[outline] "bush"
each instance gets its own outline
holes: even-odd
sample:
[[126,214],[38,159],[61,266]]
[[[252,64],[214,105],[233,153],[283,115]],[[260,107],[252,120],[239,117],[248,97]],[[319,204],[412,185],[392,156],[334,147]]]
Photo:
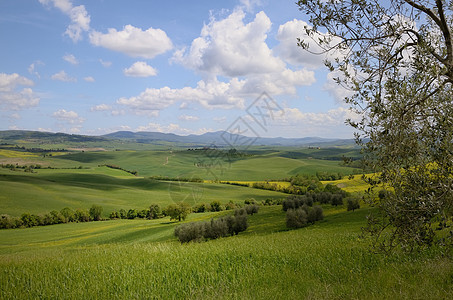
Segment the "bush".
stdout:
[[288,228],[300,228],[308,225],[309,224],[314,224],[315,222],[323,219],[323,210],[321,206],[317,205],[313,207],[309,206],[305,204],[297,209],[288,209],[286,213],[286,224]]
[[244,200],[244,204],[247,205],[252,204],[256,204],[256,200],[254,198],[251,198]]
[[222,211],[223,209],[220,202],[216,200],[216,201],[211,202],[210,205],[211,209],[210,210],[211,212],[215,212]]
[[355,198],[350,198],[348,199],[347,200],[347,211],[352,211],[350,210],[354,211],[355,209],[359,209],[360,207],[359,200]]
[[205,239],[215,239],[231,235],[236,235],[240,232],[244,231],[248,228],[247,213],[245,209],[237,209],[234,214],[217,219],[213,219],[209,222],[198,222],[183,224],[175,228],[175,235],[179,240],[182,243],[193,241],[201,241]]
[[292,195],[287,197],[287,199],[282,202],[282,207],[285,212],[289,209],[296,209],[304,205],[311,206],[313,205],[313,200],[312,196],[308,195],[302,195],[304,196],[296,195]]
[[123,219],[127,219],[127,213],[125,209],[120,209],[119,212],[120,218]]
[[225,207],[225,210],[232,210],[236,209],[236,204],[234,203],[230,200]]
[[203,213],[211,210],[210,206],[204,203],[200,203],[202,204],[199,204],[193,207],[193,212],[196,213]]
[[182,243],[193,241],[200,241],[204,238],[205,230],[205,224],[201,222],[193,222],[195,223],[191,223],[183,224],[175,228],[175,235],[180,241]]
[[255,204],[250,204],[252,205],[247,205],[243,208],[245,209],[247,214],[249,215],[253,215],[254,213],[258,213],[259,207],[259,206]]
[[101,220],[101,216],[103,209],[101,206],[97,205],[92,205],[92,206],[89,211],[90,218],[95,221],[97,221]]
[[331,204],[335,206],[342,205],[343,205],[343,195],[339,194],[333,194],[331,200]]
[[129,209],[127,213],[127,219],[135,219],[137,216],[137,211],[136,213],[135,209]]
[[149,219],[156,219],[160,217],[161,215],[161,209],[159,205],[157,204],[152,204],[149,209],[147,217]]
[[303,208],[300,208],[296,209],[288,209],[286,213],[286,226],[289,228],[300,228],[306,226],[308,222],[307,214]]
[[308,210],[307,219],[308,222],[313,224],[314,223],[319,220],[323,220],[323,210],[320,205],[316,205]]
[[90,221],[90,217],[88,211],[79,209],[77,209],[74,214],[76,222],[88,222]]
[[170,220],[179,220],[177,221],[185,220],[187,216],[192,210],[192,209],[189,204],[188,204],[184,202],[181,202],[177,204],[172,204],[168,206],[165,210],[165,214],[169,216],[170,216]]

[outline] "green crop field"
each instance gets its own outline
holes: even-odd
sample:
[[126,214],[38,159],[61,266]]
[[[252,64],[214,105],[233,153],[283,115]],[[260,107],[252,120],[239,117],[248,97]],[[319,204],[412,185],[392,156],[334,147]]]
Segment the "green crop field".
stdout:
[[18,216],[26,212],[37,214],[43,214],[53,210],[60,210],[65,207],[86,209],[95,204],[104,207],[104,218],[111,212],[121,209],[145,209],[151,204],[158,204],[163,207],[173,203],[183,201],[192,205],[217,201],[225,204],[230,201],[243,203],[245,199],[253,198],[260,202],[268,198],[277,199],[287,197],[282,193],[229,185],[170,181],[160,181],[132,176],[124,172],[103,167],[90,170],[58,170],[48,169],[39,170],[35,173],[27,173],[16,171],[0,170],[0,184],[2,191],[0,195],[0,212],[14,216]]
[[[0,231],[0,299],[33,299],[37,298],[78,299],[124,299],[139,298],[172,299],[179,298],[202,299],[386,299],[451,299],[453,295],[453,264],[450,259],[439,255],[436,249],[416,255],[402,255],[397,253],[388,257],[371,253],[364,242],[359,239],[360,228],[363,224],[367,209],[350,212],[339,209],[327,214],[325,220],[310,227],[288,231],[284,227],[284,216],[280,206],[262,208],[258,214],[251,217],[249,230],[236,236],[200,243],[179,244],[172,235],[175,224],[165,219],[151,221],[123,220],[77,224],[52,225],[46,227]],[[197,220],[212,217],[212,213],[201,216],[193,215]]]
[[[198,243],[180,244],[174,236],[174,229],[180,223],[170,221],[168,217],[154,220],[113,220],[97,222],[63,224],[29,228],[0,230],[0,299],[239,299],[453,299],[453,263],[447,254],[435,248],[417,254],[397,253],[387,256],[371,253],[367,240],[360,235],[370,209],[362,202],[362,208],[353,212],[347,212],[344,204],[336,207],[327,204],[323,205],[325,219],[310,226],[296,230],[287,230],[282,206],[261,206],[258,214],[249,217],[249,229],[236,236]],[[357,155],[354,149],[308,149],[256,147],[246,154],[232,157],[187,150],[173,151],[161,145],[154,150],[135,143],[133,149],[117,151],[68,151],[39,154],[9,147],[0,153],[0,163],[11,165],[0,169],[0,213],[18,217],[23,213],[43,214],[66,207],[88,209],[94,204],[102,206],[104,219],[112,211],[122,209],[145,209],[151,204],[158,204],[162,207],[181,201],[194,205],[213,201],[242,203],[246,200],[284,199],[288,194],[220,183],[216,181],[252,182],[283,179],[298,174],[314,175],[318,172],[352,174],[359,171],[343,165],[339,157]],[[368,187],[357,174],[352,180],[346,179],[322,182],[336,185],[351,193],[362,193]],[[185,222],[204,221],[230,212],[191,213]],[[203,182],[166,181],[151,179],[150,176],[201,178]],[[60,149],[68,145],[53,144],[54,149]],[[24,167],[37,164],[42,167],[32,169]],[[112,144],[106,144],[106,149],[112,149]],[[139,171],[135,177],[129,171]],[[104,165],[118,166],[113,169]]]

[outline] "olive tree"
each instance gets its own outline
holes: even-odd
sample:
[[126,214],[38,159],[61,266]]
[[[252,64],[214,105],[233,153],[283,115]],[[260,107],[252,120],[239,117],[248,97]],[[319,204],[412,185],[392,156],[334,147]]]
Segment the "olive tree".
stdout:
[[308,15],[310,25],[306,25],[297,44],[308,51],[326,55],[325,64],[336,77],[335,81],[351,92],[344,100],[359,117],[346,121],[356,129],[356,140],[363,147],[365,166],[378,173],[367,180],[373,187],[378,185],[388,191],[385,198],[370,197],[370,201],[379,208],[379,213],[369,216],[369,225],[366,231],[372,237],[377,250],[388,251],[398,246],[410,251],[439,242],[444,245],[451,245],[452,237],[441,239],[435,228],[443,229],[447,225],[452,215],[453,183],[452,173],[453,169],[453,43],[452,36],[453,2],[442,0],[391,0],[387,1],[369,0],[303,0],[298,2],[299,9]]

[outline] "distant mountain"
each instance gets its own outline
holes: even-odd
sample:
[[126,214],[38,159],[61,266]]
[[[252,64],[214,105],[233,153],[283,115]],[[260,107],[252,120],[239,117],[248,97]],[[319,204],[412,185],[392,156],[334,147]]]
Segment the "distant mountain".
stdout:
[[100,136],[89,136],[72,134],[60,133],[56,133],[37,131],[13,130],[9,130],[5,131],[0,131],[0,141],[4,143],[14,143],[19,141],[46,142],[56,143],[73,142],[81,142],[79,143],[88,142],[95,142],[108,141],[108,139]]
[[303,146],[324,147],[354,145],[353,139],[329,139],[316,137],[294,138],[285,138],[279,137],[275,138],[247,137],[242,135],[232,134],[224,131],[210,132],[199,135],[192,135],[182,136],[170,133],[150,132],[141,132],[121,131],[99,136],[91,136],[61,133],[56,133],[36,131],[8,130],[6,131],[0,131],[0,143],[19,143],[22,141],[51,143],[52,144],[63,143],[110,142],[108,141],[118,140],[137,143],[151,144],[156,143],[173,143],[190,147],[216,146],[221,147],[235,147],[239,145],[278,146]]
[[141,132],[120,131],[104,135],[102,137],[114,139],[122,139],[142,143],[163,142],[161,141],[187,144],[212,145],[223,147],[239,144],[242,140],[245,144],[249,143],[254,145],[273,146],[319,146],[323,145],[340,146],[354,144],[354,140],[350,139],[331,139],[315,137],[295,138],[285,138],[279,137],[275,138],[249,137],[229,133],[224,131],[210,132],[199,135],[180,136],[175,134],[154,132]]

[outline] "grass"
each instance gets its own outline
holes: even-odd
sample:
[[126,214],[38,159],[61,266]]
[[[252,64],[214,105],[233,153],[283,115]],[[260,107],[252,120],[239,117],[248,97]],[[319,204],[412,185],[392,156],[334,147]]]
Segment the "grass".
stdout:
[[53,210],[60,210],[65,207],[87,209],[94,204],[101,205],[104,209],[103,216],[107,217],[111,211],[122,209],[145,209],[151,204],[158,204],[163,207],[175,202],[185,201],[192,206],[201,203],[209,203],[216,200],[224,204],[230,201],[243,203],[245,199],[251,198],[260,201],[270,198],[282,198],[288,196],[283,193],[222,184],[191,183],[174,181],[166,182],[137,177],[121,171],[103,167],[101,168],[74,170],[38,170],[38,173],[29,173],[0,169],[0,186],[2,191],[0,195],[0,212],[14,216],[19,216],[23,213],[45,214]]
[[[449,299],[453,297],[453,264],[451,260],[437,254],[436,250],[416,255],[404,255],[398,254],[388,257],[372,254],[358,237],[367,210],[363,209],[353,212],[338,211],[327,216],[325,220],[312,226],[288,232],[282,225],[284,215],[280,207],[262,207],[260,212],[250,218],[250,228],[244,233],[237,236],[201,243],[179,244],[171,235],[172,231],[159,231],[160,226],[175,226],[165,221],[114,221],[84,224],[55,225],[56,239],[39,231],[45,228],[0,231],[1,250],[0,259],[0,299],[56,298],[75,299],[125,299],[138,298],[173,299],[178,298],[203,299]],[[72,232],[75,240],[69,244],[58,244],[58,240],[68,231]],[[118,236],[126,239],[105,238],[122,228]],[[10,251],[19,243],[24,243],[20,251]],[[11,232],[20,232],[20,236],[4,236]],[[77,232],[88,239],[77,240]],[[22,242],[31,237],[35,243]],[[90,240],[90,225],[94,226]],[[5,238],[9,238],[9,244],[5,245]]]
[[[365,207],[348,213],[344,206],[335,207],[324,205],[325,219],[311,226],[296,230],[286,230],[285,215],[280,206],[262,206],[259,213],[249,217],[249,229],[237,236],[200,243],[179,244],[173,235],[176,224],[167,218],[156,220],[119,220],[100,222],[64,224],[23,229],[0,230],[0,299],[212,299],[453,299],[453,260],[438,249],[410,255],[398,252],[388,257],[371,253],[365,240],[358,238],[370,208]],[[55,157],[10,157],[6,159],[37,163],[62,168],[82,167],[82,169],[40,169],[34,174],[0,168],[0,212],[17,216],[24,212],[40,214],[65,207],[88,208],[94,203],[104,206],[104,217],[112,210],[135,208],[142,209],[154,203],[164,206],[175,201],[185,201],[193,204],[218,200],[225,204],[231,200],[242,203],[246,198],[254,198],[259,201],[269,198],[282,198],[288,195],[275,192],[222,184],[208,183],[164,182],[133,176],[123,171],[97,166],[104,164],[114,164],[128,170],[138,169],[141,175],[191,176],[196,175],[208,180],[212,174],[194,164],[199,157],[193,153],[158,150],[152,151],[129,151],[83,152]],[[331,158],[338,154],[331,149],[319,152],[269,149],[255,152],[253,156],[235,160],[220,174],[222,179],[249,182],[288,177],[297,173],[313,174],[319,171],[348,173],[351,169],[341,166],[338,161],[319,159],[324,156]],[[361,192],[368,187],[357,175],[353,180],[344,179],[332,182],[350,192]],[[225,213],[190,214],[187,222],[205,220]]]
[[366,191],[370,186],[362,179],[362,175],[354,175],[352,180],[347,177],[344,177],[343,179],[332,181],[324,181],[321,183],[326,184],[331,184],[335,185],[348,192],[353,193],[358,193]]

